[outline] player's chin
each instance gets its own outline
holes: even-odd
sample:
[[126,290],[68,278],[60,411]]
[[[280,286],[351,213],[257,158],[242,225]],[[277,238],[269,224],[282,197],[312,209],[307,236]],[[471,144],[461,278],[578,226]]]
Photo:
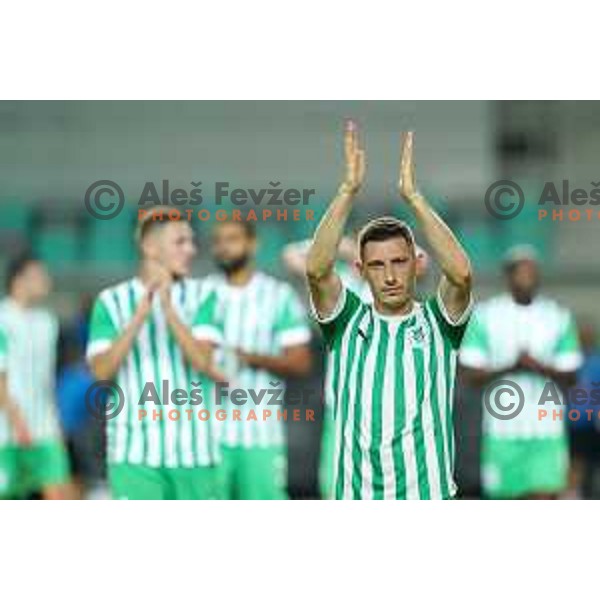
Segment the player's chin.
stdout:
[[171,269],[171,274],[173,278],[177,279],[189,276],[191,272],[191,265],[182,264],[184,265],[177,265]]
[[400,309],[404,307],[408,300],[406,293],[394,292],[388,293],[383,293],[380,298],[381,302],[384,306],[390,310]]

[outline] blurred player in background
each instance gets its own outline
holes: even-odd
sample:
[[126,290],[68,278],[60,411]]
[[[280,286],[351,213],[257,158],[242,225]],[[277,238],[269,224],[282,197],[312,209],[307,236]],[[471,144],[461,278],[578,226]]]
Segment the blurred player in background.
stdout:
[[40,494],[43,499],[65,499],[70,497],[68,458],[62,440],[55,399],[55,378],[58,335],[58,321],[49,311],[39,306],[47,297],[51,288],[51,280],[43,264],[34,257],[27,255],[19,257],[9,264],[7,280],[8,296],[0,302],[0,327],[5,333],[5,348],[6,386],[3,403],[7,408],[0,417],[0,449],[2,478],[11,496],[21,497]]
[[[324,409],[322,423],[321,438],[319,458],[319,485],[321,497],[325,499],[333,496],[333,482],[334,470],[333,466],[334,438],[333,400],[335,396],[334,391],[330,388],[331,382],[327,376],[328,372],[326,376]],[[338,251],[338,258],[335,268],[344,286],[352,291],[364,302],[372,302],[372,295],[367,281],[360,274],[360,260],[357,252],[358,239],[350,237],[342,237]],[[312,240],[303,240],[288,244],[284,249],[282,257],[285,265],[290,273],[305,279],[306,275],[306,261]],[[427,252],[419,246],[415,244],[416,266],[415,274],[417,283],[424,278],[428,270],[429,260]]]
[[571,473],[572,477],[572,496],[587,499],[598,498],[600,494],[600,421],[598,409],[598,394],[600,390],[600,350],[598,346],[598,338],[596,329],[592,321],[586,321],[579,323],[579,336],[583,358],[583,362],[577,374],[577,390],[585,390],[585,395],[576,400],[572,399],[569,408],[577,410],[579,415],[579,419],[569,419],[572,465]]
[[[173,221],[154,210],[139,222],[137,232],[141,262],[137,276],[101,292],[93,308],[87,354],[90,367],[98,380],[116,380],[124,395],[124,406],[117,416],[108,420],[108,475],[113,497],[119,499],[206,499],[223,497],[221,458],[212,410],[212,382],[200,372],[219,377],[210,368],[214,343],[220,342],[220,332],[215,328],[214,299],[202,293],[199,282],[188,278],[195,252],[192,227],[185,220]],[[187,393],[185,404],[175,405],[163,395],[163,382],[168,382],[170,395],[177,388]],[[162,403],[147,402],[139,403],[147,384],[153,384]],[[202,405],[196,405],[188,398],[197,382],[202,382]],[[197,414],[201,408],[211,411],[211,418],[201,420]],[[180,414],[178,419],[167,418],[173,408]]]
[[415,242],[407,224],[390,216],[369,221],[359,234],[360,272],[368,282],[373,296],[373,303],[366,303],[344,285],[335,271],[337,251],[355,197],[364,177],[364,151],[360,148],[355,125],[349,122],[345,134],[346,178],[317,228],[307,261],[307,272],[312,303],[329,351],[328,360],[332,388],[335,392],[336,439],[334,488],[336,499],[446,499],[454,496],[456,487],[453,479],[454,449],[452,407],[456,353],[466,326],[471,306],[471,270],[468,258],[452,233],[416,188],[413,153],[413,134],[404,136],[400,176],[400,193],[414,213],[428,244],[439,263],[443,274],[436,297],[417,303],[414,294],[416,266]]
[[[575,382],[575,373],[582,361],[575,322],[569,311],[553,300],[539,294],[540,280],[539,260],[534,249],[528,246],[516,246],[506,254],[504,265],[508,291],[479,305],[466,334],[460,353],[460,360],[468,380],[484,387],[493,394],[494,381],[507,380],[519,386],[524,396],[524,408],[514,418],[497,419],[484,407],[481,469],[484,495],[493,498],[555,498],[566,489],[568,477],[568,444],[565,420],[568,406],[549,402],[544,405],[538,403],[548,382],[556,382],[559,395]],[[514,397],[497,399],[499,405],[517,401],[515,392]],[[554,409],[564,412],[562,420],[551,418]],[[549,415],[541,419],[539,409],[547,409]]]
[[98,426],[98,422],[86,405],[86,394],[95,381],[85,360],[85,352],[78,339],[63,336],[61,351],[61,365],[57,378],[57,404],[67,452],[69,457],[74,495],[79,499],[90,498],[104,498],[108,496],[104,483],[104,468],[105,458],[102,454],[103,448],[103,432]]
[[[207,277],[203,284],[210,290],[215,290],[218,300],[217,313],[224,340],[219,363],[230,383],[230,389],[253,390],[258,397],[265,390],[262,402],[258,405],[248,396],[246,402],[239,406],[224,399],[227,417],[222,424],[222,445],[226,478],[227,497],[231,499],[283,499],[287,497],[287,447],[284,422],[275,415],[285,407],[267,404],[272,395],[265,392],[276,385],[283,395],[285,378],[308,375],[311,365],[310,330],[303,306],[290,285],[256,269],[254,263],[257,241],[253,223],[226,221],[215,225],[213,233],[213,256],[221,273]],[[241,418],[236,420],[232,418],[234,408],[240,411]],[[252,410],[259,416],[257,420],[248,419]],[[263,418],[265,408],[271,411],[271,415]]]
[[17,454],[20,446],[28,446],[31,442],[29,430],[21,409],[11,397],[8,390],[7,376],[8,364],[8,338],[2,326],[0,326],[0,422],[6,425],[14,440],[14,444],[0,446],[0,499],[18,499],[22,494],[18,488],[19,480],[19,475],[16,468],[17,464]]

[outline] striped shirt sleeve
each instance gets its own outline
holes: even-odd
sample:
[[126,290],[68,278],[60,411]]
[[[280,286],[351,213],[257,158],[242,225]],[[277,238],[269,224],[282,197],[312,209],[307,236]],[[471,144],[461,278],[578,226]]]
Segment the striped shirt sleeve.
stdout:
[[323,335],[326,344],[330,347],[341,338],[352,317],[359,309],[362,303],[359,297],[351,290],[342,285],[341,291],[336,305],[331,314],[326,317],[320,317],[317,312],[311,300],[311,312],[313,317],[319,325]]
[[280,309],[275,324],[275,334],[280,346],[286,347],[305,344],[310,341],[311,334],[309,325],[306,317],[305,310],[295,291],[288,285],[286,284],[281,287],[282,300],[279,304]]
[[192,323],[192,334],[196,339],[209,341],[217,345],[222,345],[223,341],[223,327],[218,312],[218,297],[216,289],[212,289],[208,294],[203,295]]
[[568,372],[575,371],[581,367],[583,359],[580,347],[578,334],[574,319],[570,313],[566,313],[564,324],[561,334],[557,341],[554,351],[554,367],[558,370]]
[[486,326],[481,311],[477,310],[473,315],[465,333],[460,350],[459,356],[459,360],[462,365],[466,367],[484,369],[490,367],[490,344]]
[[439,290],[436,295],[426,301],[430,306],[441,329],[444,336],[450,341],[451,345],[455,350],[459,348],[465,333],[471,315],[473,304],[472,296],[470,297],[468,305],[458,320],[453,320],[448,313],[442,299]]
[[103,294],[100,294],[96,300],[92,310],[89,332],[89,339],[87,347],[86,355],[88,359],[101,353],[109,349],[114,340],[118,338],[119,334],[118,328],[111,315],[106,304]]

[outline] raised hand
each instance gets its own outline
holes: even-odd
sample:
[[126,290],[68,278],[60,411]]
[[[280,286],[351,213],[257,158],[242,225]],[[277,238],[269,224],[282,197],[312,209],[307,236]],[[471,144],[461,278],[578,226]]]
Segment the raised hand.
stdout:
[[405,132],[402,137],[402,147],[399,178],[398,185],[399,191],[402,197],[408,202],[413,201],[419,194],[416,184],[416,172],[414,160],[414,132]]
[[149,280],[148,287],[151,292],[159,295],[163,306],[170,303],[170,290],[172,282],[172,277],[168,270],[161,264],[157,261],[148,261]]
[[341,187],[344,192],[352,194],[356,194],[360,188],[364,180],[365,170],[366,165],[364,149],[360,145],[357,125],[353,120],[348,120],[345,125],[344,140],[345,172],[345,177]]

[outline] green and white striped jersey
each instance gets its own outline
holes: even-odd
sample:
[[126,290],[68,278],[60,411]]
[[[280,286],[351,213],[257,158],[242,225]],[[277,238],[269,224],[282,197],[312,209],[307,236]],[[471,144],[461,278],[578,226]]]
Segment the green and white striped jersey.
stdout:
[[[509,293],[505,293],[478,305],[465,336],[458,359],[466,367],[494,370],[500,370],[514,365],[520,354],[525,352],[542,363],[561,371],[574,371],[581,365],[582,360],[575,323],[570,312],[551,299],[538,295],[529,306],[517,304]],[[507,374],[501,378],[512,381],[522,389],[525,403],[520,413],[513,418],[504,420],[496,418],[483,408],[483,434],[505,438],[524,438],[559,437],[565,434],[565,423],[558,419],[539,419],[538,408],[568,408],[551,404],[542,407],[538,404],[547,381],[545,377],[532,373],[516,372]]]
[[[10,298],[5,298],[0,303],[0,328],[4,331],[6,340],[5,361],[8,390],[11,397],[20,407],[28,425],[34,443],[59,440],[61,435],[55,399],[55,385],[56,353],[58,338],[58,322],[52,314],[43,308],[24,308]],[[0,415],[0,446],[12,445],[15,441],[5,415]]]
[[[231,379],[229,394],[233,388],[257,391],[274,389],[272,381],[276,383],[279,390],[284,390],[285,382],[282,378],[263,369],[251,368],[240,363],[235,352],[237,348],[245,352],[271,356],[279,355],[285,347],[309,343],[311,334],[305,309],[291,285],[262,272],[255,272],[249,282],[243,286],[230,285],[225,277],[219,274],[210,275],[202,283],[217,294],[217,316],[224,341],[219,353],[219,363]],[[225,396],[222,406],[227,412],[227,417],[222,423],[222,444],[228,447],[266,447],[279,446],[285,443],[285,422],[275,416],[284,406],[269,406],[270,393],[263,396],[262,404],[257,405],[250,397],[243,405],[233,405]],[[269,418],[253,420],[246,418],[252,410],[262,413],[263,409],[272,410]],[[240,419],[232,419],[233,410],[240,410]],[[283,399],[283,391],[278,398]]]
[[[184,357],[167,323],[158,295],[154,295],[152,311],[137,336],[131,350],[119,370],[115,381],[123,391],[125,402],[123,410],[115,417],[107,420],[108,460],[115,465],[123,463],[153,467],[184,468],[213,465],[221,461],[213,402],[214,383],[195,371]],[[87,352],[88,359],[108,349],[130,322],[141,299],[146,292],[144,285],[137,277],[100,292],[91,316],[90,337]],[[198,339],[205,339],[218,343],[222,338],[214,319],[215,297],[206,291],[197,280],[185,279],[171,285],[171,301],[178,315]],[[151,401],[139,403],[148,382],[154,384],[161,402],[160,406]],[[185,390],[187,398],[182,405],[174,405],[171,401],[172,393],[176,388]],[[195,389],[201,389],[202,404],[194,404],[190,399],[190,393]],[[164,397],[162,384],[166,381],[169,387],[169,398]],[[203,410],[209,410],[210,418],[199,418],[198,413]],[[179,415],[179,419],[168,418],[168,412],[174,410]],[[161,412],[162,418],[152,419],[155,410]],[[148,416],[140,418],[140,409],[147,410]],[[201,382],[201,387],[192,385]]]
[[329,379],[335,393],[334,416],[336,420],[336,439],[334,459],[334,493],[336,499],[439,499],[452,497],[456,490],[453,475],[454,462],[453,397],[457,352],[470,312],[470,306],[458,322],[452,323],[439,297],[431,298],[423,303],[415,302],[412,312],[404,316],[390,317],[379,314],[372,304],[363,302],[352,291],[343,287],[336,309],[325,319],[318,319],[327,345]]

